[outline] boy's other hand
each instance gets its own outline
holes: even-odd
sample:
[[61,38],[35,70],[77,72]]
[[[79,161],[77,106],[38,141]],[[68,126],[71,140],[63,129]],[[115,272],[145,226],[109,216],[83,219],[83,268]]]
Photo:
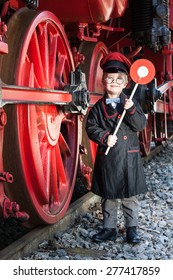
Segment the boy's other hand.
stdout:
[[108,138],[107,145],[110,147],[112,147],[116,144],[117,140],[117,136],[111,135],[109,135]]

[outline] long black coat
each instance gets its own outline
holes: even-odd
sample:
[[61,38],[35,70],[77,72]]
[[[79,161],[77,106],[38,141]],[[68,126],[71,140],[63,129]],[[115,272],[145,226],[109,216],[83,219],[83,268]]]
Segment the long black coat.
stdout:
[[106,105],[105,100],[106,94],[93,106],[88,115],[86,125],[86,130],[89,138],[98,144],[93,176],[91,191],[104,198],[108,199],[127,198],[147,191],[143,168],[141,160],[139,145],[138,132],[143,130],[146,125],[146,118],[138,102],[133,98],[134,106],[127,110],[125,116],[117,134],[118,140],[116,144],[110,149],[108,155],[104,155],[107,148],[107,143],[108,135],[113,133],[124,109],[126,95],[121,92],[120,98],[120,102],[114,110],[111,104]]

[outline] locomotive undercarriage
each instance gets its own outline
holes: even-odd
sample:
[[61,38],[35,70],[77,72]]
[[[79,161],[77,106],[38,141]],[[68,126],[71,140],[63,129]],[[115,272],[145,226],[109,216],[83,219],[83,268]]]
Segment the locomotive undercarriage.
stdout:
[[[39,1],[2,1],[11,3],[8,13],[8,32],[5,25],[1,22],[1,31],[0,50],[2,55],[1,60],[1,82],[0,153],[0,215],[6,218],[10,216],[19,218],[23,221],[29,218],[28,225],[47,224],[55,223],[63,216],[68,207],[74,188],[77,171],[85,178],[89,187],[91,183],[92,171],[97,147],[93,142],[89,141],[84,128],[87,112],[90,108],[102,95],[102,72],[99,65],[102,57],[109,51],[121,51],[133,61],[140,58],[150,59],[156,67],[156,79],[146,86],[142,86],[136,94],[148,118],[148,125],[140,135],[141,151],[143,155],[149,154],[152,140],[157,145],[168,139],[172,134],[173,107],[172,52],[171,30],[168,17],[169,1],[152,1],[128,1],[123,1],[124,12],[105,22],[69,22],[61,23],[52,12],[45,11],[41,12],[36,10],[45,6]],[[147,5],[148,12],[141,25],[137,24],[139,19],[135,16],[135,22],[130,20],[132,14],[138,14],[142,5]],[[1,17],[6,20],[4,8]],[[52,0],[50,7],[54,8]],[[150,36],[154,30],[154,37]],[[29,8],[24,7],[26,3]]]

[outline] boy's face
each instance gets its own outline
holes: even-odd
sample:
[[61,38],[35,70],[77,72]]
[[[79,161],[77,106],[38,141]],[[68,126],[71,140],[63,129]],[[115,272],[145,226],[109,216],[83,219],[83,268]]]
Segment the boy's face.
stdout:
[[108,73],[104,72],[103,75],[103,79],[102,79],[105,91],[111,96],[119,96],[122,91],[127,85],[128,81],[128,77],[127,74],[123,73]]

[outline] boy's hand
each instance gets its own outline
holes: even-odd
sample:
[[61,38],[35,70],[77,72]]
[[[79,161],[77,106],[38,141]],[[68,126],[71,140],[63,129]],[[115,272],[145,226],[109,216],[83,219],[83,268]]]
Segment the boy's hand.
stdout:
[[133,106],[134,104],[135,103],[131,100],[127,99],[125,101],[124,109],[127,110]]
[[108,138],[107,145],[110,147],[112,147],[116,144],[117,140],[117,136],[111,135],[109,135]]

